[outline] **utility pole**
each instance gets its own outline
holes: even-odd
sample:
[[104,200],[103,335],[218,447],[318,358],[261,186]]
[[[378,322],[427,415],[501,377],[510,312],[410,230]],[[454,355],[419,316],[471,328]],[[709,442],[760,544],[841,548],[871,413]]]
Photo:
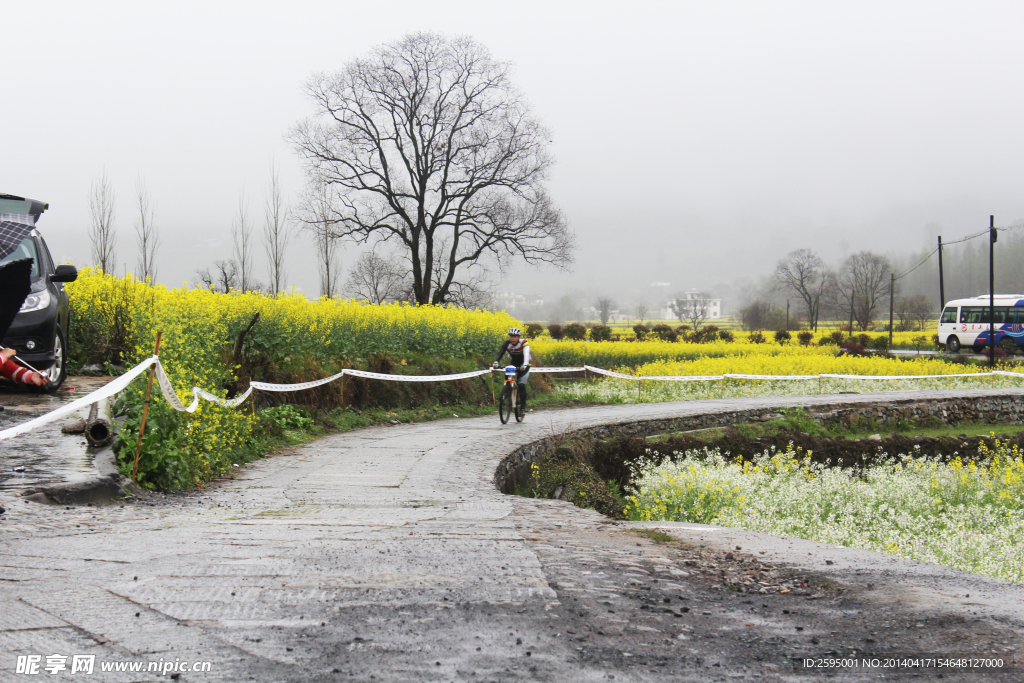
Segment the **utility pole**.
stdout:
[[990,308],[989,312],[990,322],[990,337],[989,341],[991,348],[989,366],[994,369],[995,360],[994,307],[994,245],[997,240],[997,232],[994,225],[994,216],[990,216],[990,226],[989,230],[990,244],[990,261],[989,265],[990,275]]
[[850,337],[851,343],[853,340],[853,331],[854,309],[854,298],[855,294],[851,293],[850,304],[851,309],[850,314]]
[[938,235],[938,259],[939,275],[940,297],[940,311],[944,309],[945,303],[944,288],[943,265],[943,259],[942,261],[943,252],[942,237]]
[[893,324],[894,320],[893,316],[894,306],[894,292],[895,278],[894,273],[891,273],[890,292],[890,311],[888,347],[891,351],[893,339]]

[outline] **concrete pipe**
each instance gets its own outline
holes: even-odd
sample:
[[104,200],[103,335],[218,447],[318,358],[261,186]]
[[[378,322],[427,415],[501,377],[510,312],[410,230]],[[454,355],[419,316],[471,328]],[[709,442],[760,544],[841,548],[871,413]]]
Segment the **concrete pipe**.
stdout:
[[85,436],[91,447],[99,447],[108,445],[113,441],[115,434],[111,412],[111,406],[108,399],[104,398],[92,405],[85,426]]

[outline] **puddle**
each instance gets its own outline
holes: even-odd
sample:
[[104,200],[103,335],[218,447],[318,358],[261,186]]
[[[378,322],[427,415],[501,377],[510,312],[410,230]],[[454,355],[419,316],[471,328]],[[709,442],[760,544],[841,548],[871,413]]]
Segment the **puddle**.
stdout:
[[[0,443],[0,492],[17,492],[29,487],[85,480],[94,475],[93,454],[88,451],[84,436],[63,434],[60,430],[63,424],[74,419],[74,416],[66,416],[49,425]],[[60,391],[53,395],[33,392],[25,388],[6,383],[0,384],[0,404],[5,408],[0,414],[0,429],[6,429],[39,416],[85,395],[110,381],[110,377],[68,377]],[[14,472],[15,467],[24,468],[24,472]]]

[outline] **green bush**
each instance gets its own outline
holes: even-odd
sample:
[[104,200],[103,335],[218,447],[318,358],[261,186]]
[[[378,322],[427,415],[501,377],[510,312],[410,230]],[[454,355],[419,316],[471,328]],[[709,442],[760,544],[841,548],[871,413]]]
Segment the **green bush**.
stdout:
[[765,337],[762,330],[756,330],[751,332],[749,336],[749,342],[756,344],[762,344],[766,342],[766,338]]
[[583,325],[579,323],[570,323],[564,327],[564,335],[567,339],[580,341],[585,339],[587,334],[587,328]]
[[669,325],[663,324],[657,324],[651,328],[651,335],[663,341],[671,341],[673,342],[677,340],[677,334]]
[[285,430],[303,430],[312,428],[314,420],[306,415],[302,409],[293,405],[286,404],[267,408],[261,411],[258,416],[261,426],[272,432],[281,432]]
[[650,332],[650,328],[648,326],[641,324],[637,324],[632,328],[636,336],[637,340],[644,340]]
[[528,339],[534,339],[540,336],[543,331],[543,327],[539,324],[534,323],[526,324],[525,332]]
[[777,330],[774,334],[774,338],[776,343],[783,344],[787,343],[791,340],[792,336],[790,332],[786,330]]
[[610,341],[612,334],[612,328],[606,325],[596,325],[590,329],[590,335],[592,341]]
[[801,331],[797,334],[797,338],[800,344],[804,346],[809,346],[813,338],[813,332],[806,330]]
[[708,325],[695,331],[689,335],[689,341],[693,343],[712,343],[718,340],[720,337],[721,332],[717,326],[712,325]]
[[563,327],[559,324],[552,324],[548,326],[548,330],[550,337],[554,340],[559,340],[563,339],[565,334]]

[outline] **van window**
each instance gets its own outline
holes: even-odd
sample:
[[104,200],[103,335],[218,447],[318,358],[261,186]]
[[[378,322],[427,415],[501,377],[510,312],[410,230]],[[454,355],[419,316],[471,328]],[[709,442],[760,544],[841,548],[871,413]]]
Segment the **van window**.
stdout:
[[[990,320],[989,312],[990,310],[988,306],[966,306],[961,308],[960,322],[971,324],[988,324]],[[999,325],[1013,321],[1013,311],[1010,307],[998,306],[994,308],[994,324]]]
[[954,325],[957,321],[957,307],[947,307],[943,312],[939,323],[946,324],[953,323]]

